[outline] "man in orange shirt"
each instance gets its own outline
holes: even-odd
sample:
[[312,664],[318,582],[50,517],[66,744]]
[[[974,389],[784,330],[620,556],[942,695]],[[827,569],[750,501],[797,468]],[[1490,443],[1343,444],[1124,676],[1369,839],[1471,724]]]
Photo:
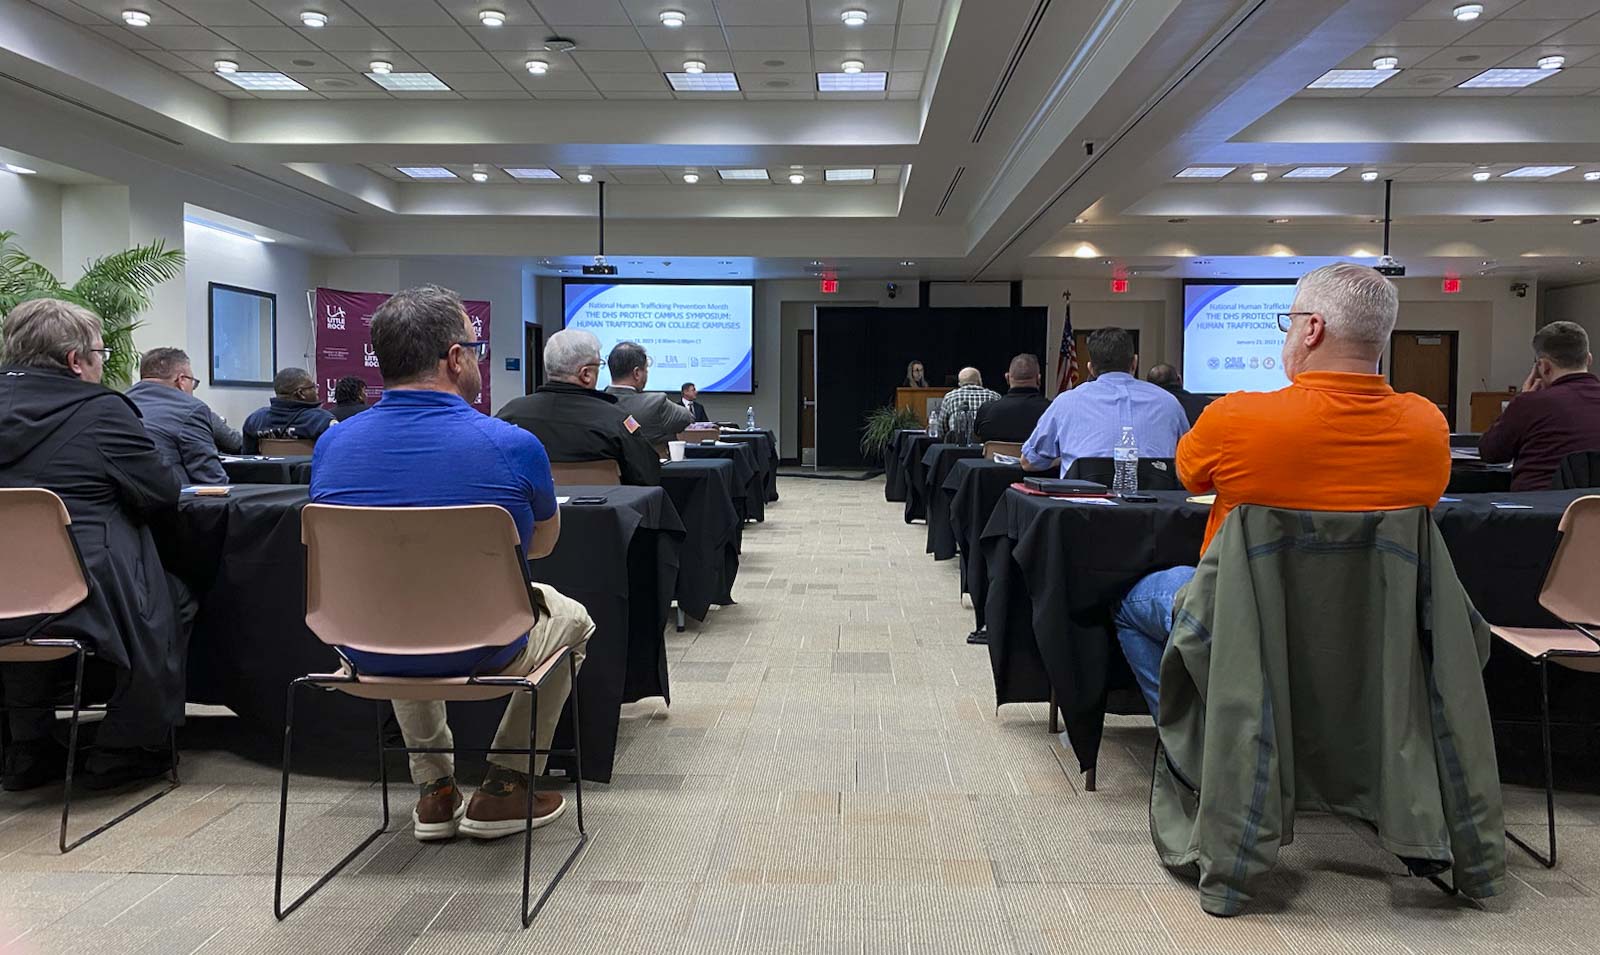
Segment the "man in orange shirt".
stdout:
[[[1377,371],[1397,318],[1398,296],[1393,284],[1369,267],[1345,263],[1315,269],[1300,279],[1291,311],[1278,317],[1286,337],[1281,359],[1291,385],[1273,393],[1231,393],[1208,406],[1178,445],[1176,460],[1181,481],[1194,493],[1216,492],[1202,547],[1207,547],[1231,509],[1245,503],[1297,510],[1354,511],[1432,507],[1446,488],[1450,472],[1449,426],[1436,406],[1417,394],[1397,394]],[[1175,567],[1147,575],[1130,590],[1115,616],[1118,638],[1154,716],[1157,712],[1159,663],[1170,632],[1176,594],[1194,575],[1194,567]]]

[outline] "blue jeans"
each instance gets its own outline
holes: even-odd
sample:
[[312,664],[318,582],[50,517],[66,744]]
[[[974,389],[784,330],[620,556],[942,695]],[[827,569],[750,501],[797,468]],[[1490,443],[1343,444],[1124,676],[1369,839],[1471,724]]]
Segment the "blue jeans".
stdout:
[[1171,631],[1175,596],[1194,576],[1196,567],[1179,566],[1145,575],[1126,595],[1116,613],[1114,622],[1121,647],[1145,697],[1152,717],[1158,716],[1159,676],[1161,659]]

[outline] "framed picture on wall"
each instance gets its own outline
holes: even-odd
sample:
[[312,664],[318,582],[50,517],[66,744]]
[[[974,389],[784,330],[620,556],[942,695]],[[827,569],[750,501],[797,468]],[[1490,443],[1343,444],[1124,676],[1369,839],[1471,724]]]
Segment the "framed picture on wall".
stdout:
[[210,383],[216,386],[270,387],[277,371],[276,338],[276,294],[218,283],[208,283],[208,337],[211,360]]

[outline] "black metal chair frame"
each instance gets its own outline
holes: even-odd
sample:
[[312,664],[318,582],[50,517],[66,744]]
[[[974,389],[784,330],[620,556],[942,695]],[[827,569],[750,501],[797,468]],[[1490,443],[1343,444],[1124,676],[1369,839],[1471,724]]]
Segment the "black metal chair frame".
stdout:
[[1540,722],[1547,817],[1548,854],[1543,854],[1507,828],[1505,832],[1506,837],[1547,869],[1555,867],[1557,859],[1554,803],[1553,760],[1550,733],[1550,713],[1548,683],[1548,673],[1551,657],[1578,657],[1589,658],[1600,657],[1600,638],[1584,626],[1568,623],[1570,627],[1596,644],[1595,651],[1550,650],[1532,659],[1539,672],[1540,688]]
[[[388,700],[377,701],[379,766],[382,816],[381,825],[288,905],[283,904],[283,881],[288,797],[294,729],[294,703],[297,689],[307,684],[329,692],[339,692],[338,685],[362,682],[347,662],[347,674],[297,677],[288,687],[274,891],[274,915],[280,921],[292,913],[388,830],[390,820],[389,801],[389,781],[386,756],[390,753],[429,754],[464,752],[529,756],[530,764],[536,755],[572,757],[578,840],[529,910],[535,790],[531,779],[527,792],[522,887],[520,911],[522,928],[528,928],[587,843],[582,804],[582,766],[579,715],[580,708],[576,661],[571,647],[563,648],[571,686],[568,704],[572,714],[573,746],[569,749],[537,749],[536,745],[539,684],[522,677],[474,675],[468,679],[468,686],[501,687],[531,695],[528,748],[478,747],[428,748],[387,745],[383,736]],[[559,663],[546,671],[545,680],[555,671]]]

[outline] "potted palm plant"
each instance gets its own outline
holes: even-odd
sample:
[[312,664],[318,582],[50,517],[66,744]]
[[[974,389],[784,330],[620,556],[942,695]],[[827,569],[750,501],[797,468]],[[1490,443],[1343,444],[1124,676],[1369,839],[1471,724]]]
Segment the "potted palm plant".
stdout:
[[133,332],[142,325],[135,317],[150,305],[149,292],[155,287],[182,274],[185,253],[179,249],[167,249],[161,239],[92,261],[78,280],[69,287],[14,242],[15,233],[0,230],[0,318],[22,301],[45,297],[62,299],[91,309],[102,318],[104,344],[113,351],[106,363],[104,383],[119,390],[130,385],[140,357],[134,346]]
[[913,409],[885,406],[869,411],[864,421],[860,446],[863,457],[870,461],[881,461],[892,438],[898,431],[917,428],[920,424]]

